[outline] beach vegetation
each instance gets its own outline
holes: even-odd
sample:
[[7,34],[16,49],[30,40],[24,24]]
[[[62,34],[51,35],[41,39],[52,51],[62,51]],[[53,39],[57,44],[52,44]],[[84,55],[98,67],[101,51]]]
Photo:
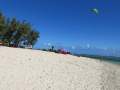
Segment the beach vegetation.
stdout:
[[5,45],[10,46],[18,47],[22,45],[20,44],[31,45],[35,45],[35,42],[36,44],[38,37],[39,39],[39,32],[33,28],[33,26],[28,22],[24,20],[24,21],[17,20],[15,17],[10,19],[11,18],[7,18],[3,15],[4,14],[0,12],[0,41],[2,42],[9,43]]

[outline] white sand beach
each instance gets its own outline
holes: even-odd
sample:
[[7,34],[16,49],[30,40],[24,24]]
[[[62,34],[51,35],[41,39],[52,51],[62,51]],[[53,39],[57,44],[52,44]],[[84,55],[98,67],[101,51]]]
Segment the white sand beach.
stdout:
[[108,62],[104,62],[99,60],[91,59],[83,57],[75,57],[77,56],[59,54],[48,52],[37,50],[33,50],[14,48],[4,47],[0,47],[0,90],[120,90],[120,65],[114,64]]

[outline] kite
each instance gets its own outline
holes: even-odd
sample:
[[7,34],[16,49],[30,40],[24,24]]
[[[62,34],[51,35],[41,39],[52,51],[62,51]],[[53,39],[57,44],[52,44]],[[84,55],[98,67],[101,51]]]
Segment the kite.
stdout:
[[99,10],[97,8],[93,8],[92,7],[91,12],[97,15],[99,15]]

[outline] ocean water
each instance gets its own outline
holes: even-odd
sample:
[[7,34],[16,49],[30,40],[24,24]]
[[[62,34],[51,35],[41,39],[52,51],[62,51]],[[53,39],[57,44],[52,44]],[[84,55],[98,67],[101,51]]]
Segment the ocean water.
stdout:
[[116,64],[120,64],[120,57],[111,56],[107,56],[95,55],[83,54],[76,54],[76,56],[79,56],[91,58],[98,60],[105,61]]
[[109,60],[103,60],[114,64],[119,64],[120,66],[120,60],[116,60],[116,59],[111,60],[107,59]]

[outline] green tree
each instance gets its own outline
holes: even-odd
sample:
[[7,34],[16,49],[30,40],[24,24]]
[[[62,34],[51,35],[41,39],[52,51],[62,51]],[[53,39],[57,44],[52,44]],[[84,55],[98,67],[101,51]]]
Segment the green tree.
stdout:
[[26,40],[28,39],[26,38],[29,34],[31,30],[32,26],[28,23],[24,21],[23,22],[18,24],[19,26],[18,31],[17,29],[16,33],[14,37],[15,41],[14,43],[16,44],[17,47],[18,45],[21,41],[23,41],[22,39],[24,39],[24,42]]
[[2,13],[0,13],[0,40],[4,41],[5,43],[6,41],[10,44],[8,45],[11,46],[11,44],[17,47],[18,47],[19,43],[22,42],[26,42],[27,40],[27,45],[32,44],[30,45],[34,45],[36,42],[39,36],[39,32],[33,29],[32,25],[26,21],[23,21],[21,22],[15,18],[12,18],[11,20],[8,18],[4,17]]
[[34,30],[30,31],[27,37],[28,43],[29,44],[34,45],[39,37],[39,32],[38,32]]
[[2,39],[5,33],[5,16],[3,16],[3,15],[0,11],[0,39]]
[[7,26],[7,30],[5,34],[4,35],[4,40],[7,40],[9,44],[9,46],[11,42],[15,40],[14,36],[18,29],[18,20],[17,22],[16,18],[13,18],[9,23]]

